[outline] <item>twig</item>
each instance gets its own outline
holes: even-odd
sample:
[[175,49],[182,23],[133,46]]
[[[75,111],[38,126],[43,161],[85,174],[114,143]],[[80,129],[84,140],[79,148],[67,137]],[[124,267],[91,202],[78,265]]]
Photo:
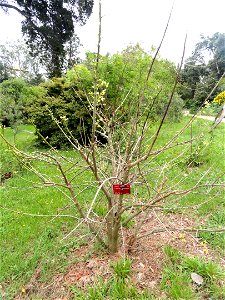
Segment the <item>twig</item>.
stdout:
[[167,227],[165,228],[161,228],[155,229],[143,235],[137,237],[136,239],[138,240],[149,236],[153,234],[159,233],[167,231],[175,231],[192,232],[197,232],[195,233],[202,232],[208,232],[217,233],[221,233],[225,232],[225,228],[214,228],[216,229],[211,228],[207,228],[203,229],[199,228],[173,228]]

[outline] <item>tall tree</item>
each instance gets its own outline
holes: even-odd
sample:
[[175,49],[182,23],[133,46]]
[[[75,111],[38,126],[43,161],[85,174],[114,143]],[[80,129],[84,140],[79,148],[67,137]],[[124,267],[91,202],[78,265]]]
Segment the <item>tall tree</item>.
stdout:
[[[206,97],[210,92],[217,82],[225,72],[225,33],[216,33],[210,37],[206,37],[202,36],[200,42],[196,44],[195,49],[192,54],[192,56],[188,58],[184,66],[181,76],[181,80],[180,93],[182,97],[185,101],[188,108],[195,107],[199,107],[204,101]],[[211,101],[220,90],[219,86],[213,95],[212,94]]]
[[4,63],[0,60],[0,83],[9,78],[9,74],[7,69]]
[[225,70],[225,33],[220,33],[216,32],[212,37],[207,37],[201,36],[201,40],[200,42],[196,44],[195,50],[193,54],[193,58],[195,58],[196,62],[203,63],[201,62],[206,63],[206,61],[207,53],[210,57],[207,66],[214,74],[217,78],[221,77]]
[[[61,76],[65,54],[65,44],[71,40],[74,34],[75,29],[74,25],[77,23],[83,25],[92,12],[93,4],[94,0],[16,0],[0,0],[0,7],[7,12],[11,9],[13,9],[20,13],[25,18],[22,22],[22,31],[25,36],[33,57],[40,53],[42,62],[47,65],[48,71],[50,77],[57,76]],[[79,42],[78,38],[76,41]]]
[[[40,66],[39,61],[39,56],[32,57],[29,52],[27,45],[21,40],[17,40],[16,42],[10,42],[3,44],[5,45],[0,45],[0,81],[10,78],[20,77],[26,81],[35,84],[39,84],[42,80],[42,73],[47,71],[44,68]],[[2,69],[1,67],[2,64]]]

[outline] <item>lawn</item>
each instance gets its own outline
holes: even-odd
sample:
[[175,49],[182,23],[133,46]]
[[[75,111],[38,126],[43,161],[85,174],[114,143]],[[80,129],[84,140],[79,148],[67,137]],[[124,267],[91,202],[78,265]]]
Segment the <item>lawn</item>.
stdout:
[[[67,271],[70,266],[93,256],[100,255],[104,252],[93,240],[87,230],[83,227],[67,236],[78,223],[76,209],[68,201],[67,194],[52,186],[43,187],[39,178],[27,168],[27,161],[18,161],[11,152],[10,148],[0,139],[1,175],[11,171],[14,175],[6,180],[0,185],[1,225],[0,229],[1,245],[1,258],[0,279],[3,299],[12,299],[17,295],[29,299],[52,299],[53,295],[44,296],[42,288],[50,284],[56,274],[62,274]],[[128,280],[132,267],[132,261],[120,262],[112,267],[113,273],[110,285],[105,282],[89,289],[85,292],[73,285],[64,293],[72,299],[123,299],[158,299],[161,292],[167,295],[167,299],[198,299],[198,289],[191,289],[187,271],[197,270],[198,274],[204,276],[207,271],[205,288],[212,299],[223,299],[224,295],[220,283],[223,275],[219,266],[212,265],[210,274],[208,263],[201,260],[193,261],[174,249],[166,248],[165,252],[168,257],[168,264],[162,272],[162,282],[149,294],[146,288],[143,293],[133,283]],[[159,167],[167,162],[166,173],[168,184],[176,184],[184,189],[193,185],[205,173],[204,182],[209,184],[220,174],[224,174],[224,153],[225,137],[223,123],[210,134],[210,122],[200,119],[186,129],[179,141],[189,140],[192,134],[204,134],[204,139],[193,142],[192,146],[188,145],[177,146],[159,155],[149,163],[153,171],[149,175],[148,179],[150,184],[154,185],[165,173],[158,173]],[[201,221],[211,227],[220,228],[225,226],[224,192],[214,188],[206,200],[203,189],[180,199],[175,197],[168,202],[165,214],[181,213],[192,219]],[[71,170],[71,178],[75,172],[80,175],[76,178],[77,193],[82,188],[82,184],[93,179],[87,170],[79,174],[82,163],[77,153],[72,150],[62,150],[58,153],[65,158],[70,158],[68,166]],[[225,238],[224,233],[210,233],[199,233],[199,239],[207,244],[217,256],[216,262],[224,255]],[[36,150],[34,140],[34,127],[24,124],[16,136],[16,147],[30,153]],[[164,144],[171,137],[184,126],[189,118],[185,116],[180,123],[165,123],[156,147]],[[59,180],[59,175],[51,164],[41,163],[36,163],[35,167],[45,176]],[[80,200],[88,207],[96,191],[96,185],[86,188]],[[83,256],[73,254],[89,244],[93,244],[90,251]],[[27,285],[38,272],[35,278],[39,290],[28,290]],[[144,186],[135,188],[133,192],[138,193],[141,198],[146,197],[146,190]],[[8,127],[3,133],[8,140],[13,142],[13,133]],[[103,214],[105,209],[100,202],[94,213]],[[198,204],[198,209],[180,209]],[[179,282],[178,277],[183,277],[183,290]],[[168,281],[173,288],[168,288]],[[154,125],[150,130],[154,132]],[[170,259],[175,255],[177,259]],[[179,156],[182,151],[185,155]],[[100,284],[103,279],[99,278]]]

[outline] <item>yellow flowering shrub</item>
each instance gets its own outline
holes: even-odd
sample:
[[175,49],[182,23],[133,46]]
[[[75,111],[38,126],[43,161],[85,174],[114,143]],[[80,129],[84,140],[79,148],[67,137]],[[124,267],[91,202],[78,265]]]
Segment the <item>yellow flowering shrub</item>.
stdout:
[[218,103],[220,105],[221,104],[225,104],[225,91],[222,92],[215,97],[213,101],[214,102]]

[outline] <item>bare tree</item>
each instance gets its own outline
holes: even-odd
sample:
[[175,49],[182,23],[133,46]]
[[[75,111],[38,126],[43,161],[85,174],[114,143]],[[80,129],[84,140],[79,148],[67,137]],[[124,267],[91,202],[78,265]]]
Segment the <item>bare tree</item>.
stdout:
[[[181,172],[169,181],[166,175],[167,171],[177,164],[178,160],[188,152],[190,143],[203,138],[203,134],[195,136],[188,140],[183,140],[183,133],[195,119],[194,115],[182,129],[171,137],[163,145],[160,140],[160,135],[175,93],[183,61],[184,51],[180,64],[177,69],[177,73],[164,114],[153,130],[150,114],[155,102],[153,101],[152,105],[146,106],[145,91],[147,87],[147,83],[151,78],[153,67],[164,38],[169,22],[168,22],[162,39],[146,75],[146,84],[140,87],[138,97],[134,99],[127,94],[113,110],[105,105],[105,95],[107,88],[107,83],[99,79],[98,72],[98,66],[100,58],[101,30],[101,2],[99,8],[100,21],[99,26],[98,50],[96,55],[95,76],[92,93],[86,94],[92,116],[92,136],[89,142],[89,146],[84,146],[73,137],[73,133],[67,130],[65,117],[60,123],[52,114],[53,121],[57,123],[58,127],[69,141],[74,151],[73,157],[64,156],[50,145],[50,150],[46,152],[24,153],[11,144],[11,148],[19,158],[26,161],[26,167],[37,175],[41,179],[34,186],[40,186],[53,187],[59,190],[77,210],[77,214],[71,217],[76,219],[76,226],[66,237],[83,225],[87,226],[101,244],[108,248],[109,252],[114,253],[119,250],[121,239],[121,229],[135,219],[135,223],[129,242],[130,247],[136,239],[155,232],[153,227],[151,232],[143,234],[140,229],[150,210],[157,209],[165,209],[170,198],[179,207],[179,199],[191,193],[202,192],[209,195],[225,186],[221,180],[221,174],[211,182],[207,181],[208,170],[199,178],[194,185],[185,189],[179,188],[186,179]],[[180,150],[176,158],[169,159],[161,165],[157,163],[157,158],[161,155],[176,148]],[[46,175],[40,165],[42,163],[55,169],[55,176]],[[96,191],[91,199],[85,197],[87,190]],[[107,143],[101,144],[98,139],[99,134],[104,137]],[[63,209],[59,209],[55,217],[62,216]],[[200,229],[194,228],[187,228],[188,232]],[[33,164],[33,160],[39,160],[39,165]],[[102,207],[101,213],[97,208]],[[85,178],[81,184],[81,177]],[[129,195],[131,188],[133,194]]]

